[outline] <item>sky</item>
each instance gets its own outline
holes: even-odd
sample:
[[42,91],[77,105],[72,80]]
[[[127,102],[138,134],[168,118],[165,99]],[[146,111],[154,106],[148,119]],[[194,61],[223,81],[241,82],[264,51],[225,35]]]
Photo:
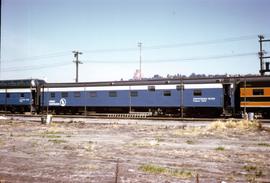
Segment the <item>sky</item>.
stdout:
[[[78,59],[84,63],[79,66],[79,81],[110,81],[131,79],[139,65],[140,52],[139,51],[138,42],[142,43],[141,55],[142,63],[142,77],[151,77],[156,74],[163,76],[179,74],[188,75],[192,73],[201,74],[259,74],[259,60],[257,54],[259,50],[258,35],[261,34],[270,39],[270,0],[265,0],[2,0],[1,68],[0,79],[4,80],[11,79],[25,79],[34,78],[45,79],[49,82],[75,82],[75,70],[74,57],[72,51],[76,50],[84,53]],[[263,48],[270,53],[270,44],[265,43]]]

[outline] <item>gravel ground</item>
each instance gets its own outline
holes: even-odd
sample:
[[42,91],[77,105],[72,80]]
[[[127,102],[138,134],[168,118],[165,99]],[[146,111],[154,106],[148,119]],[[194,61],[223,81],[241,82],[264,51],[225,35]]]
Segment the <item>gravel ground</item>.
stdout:
[[210,122],[168,122],[164,121],[122,120],[89,119],[82,121],[71,120],[64,122],[59,122],[46,125],[28,120],[8,119],[0,119],[0,182],[100,182],[117,182],[127,183],[132,182],[147,182],[151,183],[162,182],[196,182],[196,178],[201,182],[270,182],[270,129],[237,129],[233,128],[227,129],[214,129],[209,127]]

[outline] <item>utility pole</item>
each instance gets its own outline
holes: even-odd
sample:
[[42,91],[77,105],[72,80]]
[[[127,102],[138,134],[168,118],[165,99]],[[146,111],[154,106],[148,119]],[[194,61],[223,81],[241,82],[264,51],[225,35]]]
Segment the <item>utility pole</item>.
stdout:
[[75,82],[78,83],[78,70],[79,64],[84,64],[80,61],[79,60],[79,54],[82,54],[82,52],[76,51],[71,52],[74,54],[75,61],[73,61],[76,65],[76,77]]
[[140,42],[139,41],[138,45],[140,53],[139,62],[140,60],[139,68],[140,66],[139,71],[140,71],[139,76],[140,81],[142,79],[142,75],[141,62],[142,61],[141,57],[141,53],[142,43]]
[[263,35],[259,35],[258,38],[259,36],[260,50],[258,53],[260,61],[260,73],[262,77],[265,73],[266,72],[270,72],[270,67],[269,69],[270,63],[270,62],[265,62],[264,64],[264,59],[269,59],[270,57],[270,56],[264,56],[265,52],[266,53],[264,49],[263,51],[263,42],[270,42],[270,39],[266,40],[265,40]]

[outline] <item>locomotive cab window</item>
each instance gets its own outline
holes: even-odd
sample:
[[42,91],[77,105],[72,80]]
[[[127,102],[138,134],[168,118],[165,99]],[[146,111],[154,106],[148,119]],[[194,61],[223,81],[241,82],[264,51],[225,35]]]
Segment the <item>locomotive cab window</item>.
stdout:
[[89,94],[90,97],[97,97],[97,92],[95,91],[90,91]]
[[68,96],[68,92],[62,92],[61,94],[62,98],[67,98]]
[[171,91],[167,90],[163,92],[163,96],[171,96]]
[[194,90],[193,92],[193,96],[202,96],[202,91],[200,90]]
[[24,93],[21,93],[20,96],[20,98],[24,98]]
[[253,89],[253,95],[264,95],[264,89]]
[[6,98],[10,98],[10,93],[6,93]]
[[55,98],[55,92],[51,92],[50,95],[51,98]]
[[79,98],[81,96],[80,92],[74,92],[74,96],[75,98]]
[[130,91],[130,96],[133,97],[137,97],[138,95],[138,91]]
[[115,91],[109,91],[109,97],[117,97],[117,92]]
[[148,91],[155,91],[155,86],[148,86]]

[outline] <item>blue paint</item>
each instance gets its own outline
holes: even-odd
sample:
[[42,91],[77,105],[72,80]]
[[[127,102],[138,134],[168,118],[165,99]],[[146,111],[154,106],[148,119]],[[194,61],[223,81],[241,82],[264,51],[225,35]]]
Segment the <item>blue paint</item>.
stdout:
[[[75,92],[68,92],[68,97],[65,97],[66,101],[66,106],[72,106],[77,107],[81,106],[94,107],[127,107],[130,105],[134,107],[180,107],[181,103],[181,98],[180,91],[175,89],[169,90],[158,90],[154,91],[142,90],[131,90],[133,91],[137,91],[138,95],[133,97],[129,97],[129,90],[120,90],[116,91],[117,96],[113,97],[109,96],[109,91],[96,91],[96,96],[91,98],[89,91],[80,91],[80,96],[75,98]],[[194,89],[185,89],[184,92],[184,102],[183,100],[184,107],[223,107],[223,88],[212,88],[210,89],[201,89],[201,96],[193,96]],[[62,92],[54,92],[56,97],[52,98],[50,92],[44,92],[44,98],[45,100],[44,105],[47,106],[50,100],[50,106],[60,106],[60,101],[63,97],[61,95]],[[170,91],[170,96],[164,96],[164,91]]]

